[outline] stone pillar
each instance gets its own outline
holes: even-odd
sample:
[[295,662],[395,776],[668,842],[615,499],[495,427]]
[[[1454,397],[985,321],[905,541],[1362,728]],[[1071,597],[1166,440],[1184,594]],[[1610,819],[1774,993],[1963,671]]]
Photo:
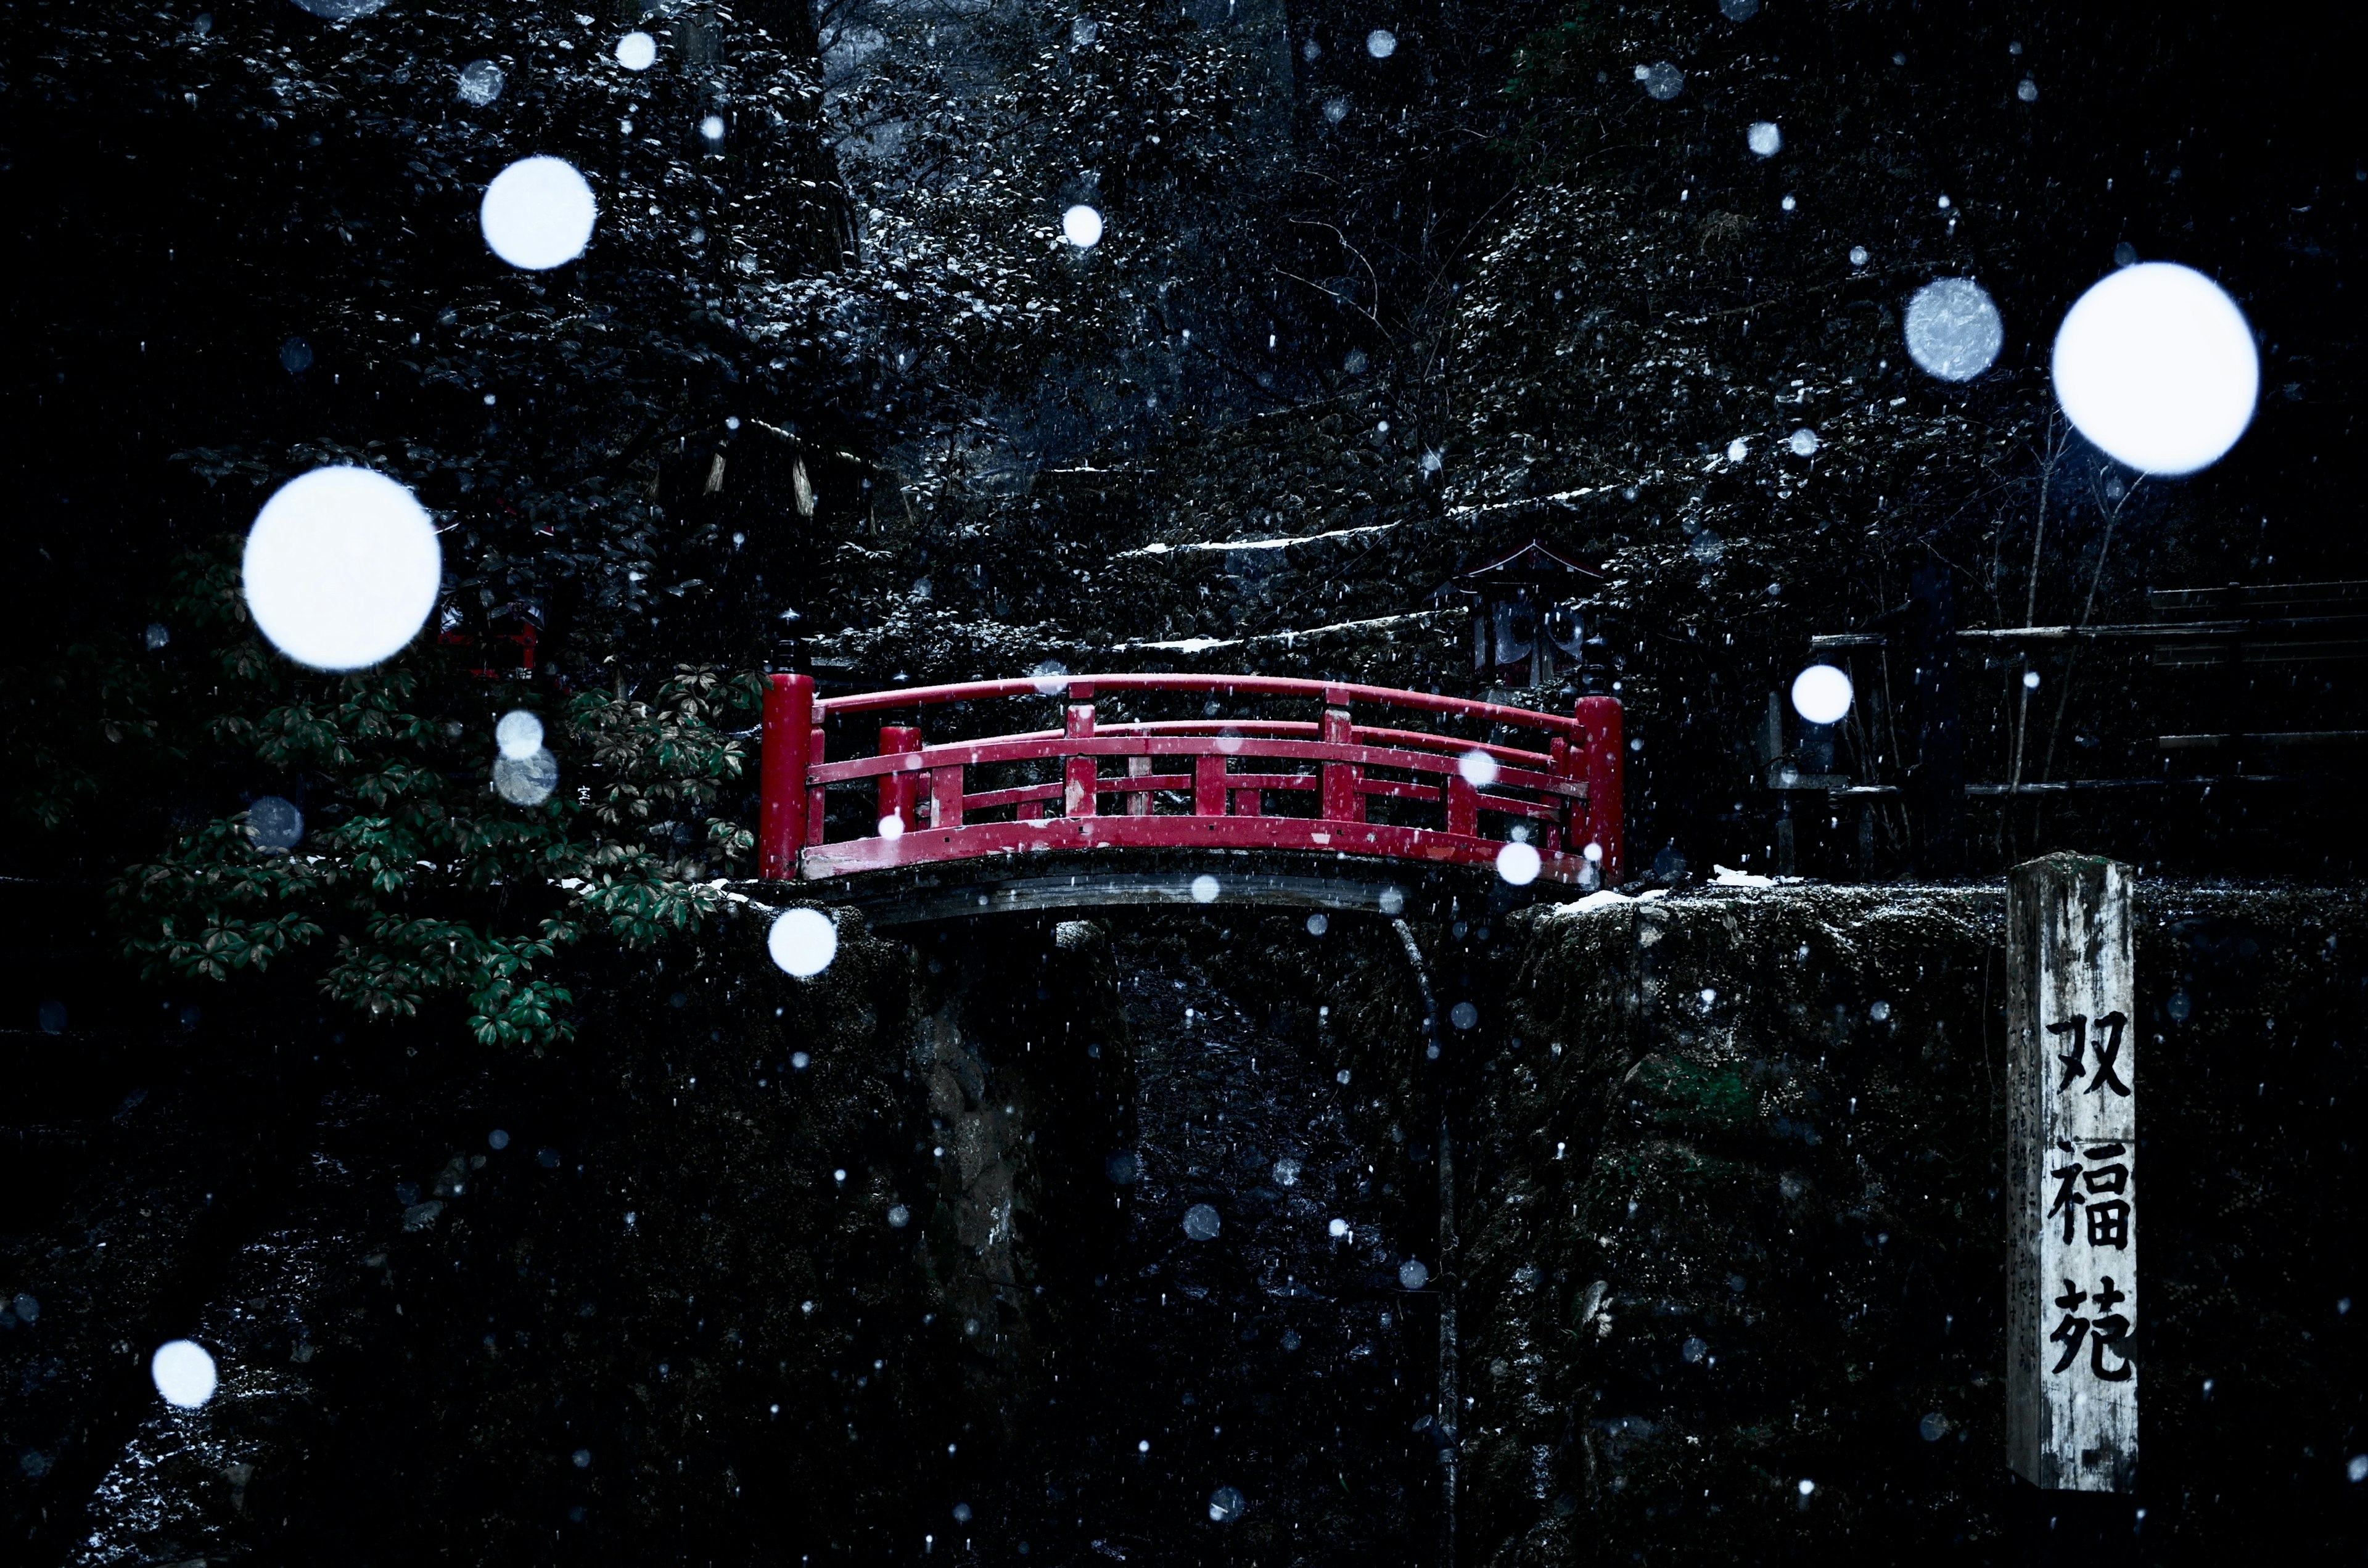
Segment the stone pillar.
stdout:
[[2137,1151],[2135,1114],[2136,1046],[2131,868],[2101,858],[2058,853],[2013,869],[2008,889],[2009,1187],[2011,1205],[2008,1366],[2009,1464],[2023,1479],[2048,1489],[2127,1493],[2134,1488],[2137,1456]]

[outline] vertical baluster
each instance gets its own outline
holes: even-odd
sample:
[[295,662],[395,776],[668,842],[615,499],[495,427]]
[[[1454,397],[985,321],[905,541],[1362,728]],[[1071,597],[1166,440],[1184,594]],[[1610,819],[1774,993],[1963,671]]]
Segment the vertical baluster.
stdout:
[[[878,817],[881,822],[895,817],[908,832],[916,826],[914,802],[916,779],[914,771],[903,768],[881,775],[878,783]],[[882,756],[917,753],[922,747],[921,734],[917,726],[882,726],[879,732],[879,751]]]
[[[805,841],[809,846],[824,844],[826,831],[826,806],[825,790],[818,786],[806,791]],[[807,758],[809,768],[826,761],[826,744],[825,729],[817,720],[812,729]]]
[[1226,762],[1224,756],[1212,754],[1195,756],[1193,814],[1201,816],[1224,816],[1226,812]]
[[[1360,786],[1362,775],[1360,767],[1351,762],[1325,762],[1321,767],[1321,816],[1328,822],[1359,823],[1365,819],[1365,801]],[[1353,743],[1353,729],[1345,693],[1337,689],[1327,692],[1327,705],[1322,720],[1321,739],[1327,744],[1346,745]]]
[[963,792],[965,769],[962,764],[956,763],[931,770],[932,800],[932,828],[959,828],[964,822]]
[[[1153,794],[1146,789],[1127,795],[1127,814],[1134,816],[1147,816],[1152,814]],[[1127,773],[1131,778],[1143,779],[1152,773],[1152,759],[1146,756],[1127,757]]]
[[[1555,814],[1543,830],[1541,853],[1548,858],[1564,851],[1568,845],[1573,815],[1571,800],[1558,795],[1548,801]],[[1566,739],[1556,737],[1550,742],[1548,773],[1557,780],[1575,777],[1570,745]]]
[[[1094,756],[1069,756],[1064,763],[1064,814],[1072,817],[1087,817],[1098,814],[1098,761]],[[1073,682],[1068,692],[1073,699],[1066,708],[1065,734],[1070,738],[1089,738],[1094,734],[1095,716],[1092,703],[1093,688],[1089,683]]]
[[1457,767],[1446,774],[1444,829],[1448,834],[1469,837],[1477,835],[1478,793],[1474,786]]

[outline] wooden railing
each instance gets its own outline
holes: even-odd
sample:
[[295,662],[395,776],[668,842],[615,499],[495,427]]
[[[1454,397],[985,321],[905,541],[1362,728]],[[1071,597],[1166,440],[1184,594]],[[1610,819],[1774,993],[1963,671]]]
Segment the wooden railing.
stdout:
[[[1537,853],[1536,879],[1575,886],[1616,885],[1622,877],[1622,706],[1611,697],[1581,697],[1570,716],[1417,692],[1286,677],[1121,675],[1036,677],[876,692],[816,700],[811,676],[771,675],[763,716],[758,849],[763,878],[815,880],[899,867],[1059,849],[1209,848],[1304,850],[1433,863],[1499,866],[1524,881],[1528,857],[1506,846],[1522,842]],[[1048,695],[1064,700],[1063,728],[929,744],[917,724],[882,724],[874,756],[827,759],[826,721]],[[1248,698],[1320,703],[1317,719],[1209,717],[1097,723],[1096,697],[1120,692],[1201,697],[1207,711]],[[1356,721],[1358,707],[1526,731],[1543,740],[1543,750]],[[871,800],[860,813],[831,812],[832,791],[865,790]]]

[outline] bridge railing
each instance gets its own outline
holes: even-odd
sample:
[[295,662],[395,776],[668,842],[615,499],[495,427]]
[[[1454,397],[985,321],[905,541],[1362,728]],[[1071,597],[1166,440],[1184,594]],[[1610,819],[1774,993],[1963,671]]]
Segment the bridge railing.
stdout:
[[[1611,697],[1579,698],[1570,716],[1430,694],[1289,677],[1125,674],[989,681],[816,699],[812,676],[779,673],[769,677],[763,717],[758,852],[763,878],[815,880],[876,869],[1054,849],[1186,847],[1300,849],[1445,864],[1489,865],[1515,840],[1537,850],[1539,879],[1573,885],[1616,884],[1622,876],[1622,706]],[[828,759],[825,721],[1045,695],[1064,700],[1063,728],[930,744],[918,724],[881,724],[874,755]],[[1320,702],[1316,720],[1217,717],[1098,722],[1098,695],[1165,692],[1215,701],[1262,699]],[[1358,721],[1360,708],[1512,728],[1536,735],[1542,750]],[[864,792],[871,808],[855,815],[829,811],[833,790]]]

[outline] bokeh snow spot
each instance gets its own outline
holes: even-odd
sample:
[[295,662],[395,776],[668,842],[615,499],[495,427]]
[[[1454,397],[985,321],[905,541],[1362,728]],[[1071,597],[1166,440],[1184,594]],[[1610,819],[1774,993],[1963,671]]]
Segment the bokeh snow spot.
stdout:
[[524,271],[548,270],[577,259],[587,246],[597,221],[598,206],[589,186],[571,164],[551,155],[534,155],[510,164],[488,184],[480,209],[481,228],[488,247],[503,261]]
[[504,801],[523,807],[537,807],[548,800],[556,788],[559,778],[558,763],[550,752],[539,746],[523,757],[498,756],[492,767],[492,787]]
[[151,1372],[154,1385],[167,1403],[183,1409],[195,1409],[208,1403],[218,1388],[218,1374],[215,1360],[204,1347],[188,1339],[176,1339],[160,1346],[152,1357]]
[[291,659],[315,668],[342,672],[382,663],[407,644],[425,622],[440,586],[442,557],[434,525],[407,488],[374,471],[343,465],[316,469],[282,486],[259,511],[247,540],[242,563],[242,586],[248,608],[265,637]]
[[1763,158],[1772,156],[1782,149],[1782,138],[1780,127],[1772,121],[1759,121],[1751,123],[1747,131],[1747,143],[1752,153]]
[[2056,399],[2079,432],[2114,460],[2145,472],[2172,476],[2192,473],[2216,462],[2241,437],[2253,417],[2259,392],[2260,361],[2250,327],[2239,308],[2211,278],[2178,264],[2156,262],[2124,266],[2089,288],[2068,312],[2054,343],[2052,371]]
[[505,73],[491,60],[480,59],[472,62],[460,71],[457,86],[458,96],[465,102],[479,108],[490,104],[498,97],[506,83]]
[[256,799],[247,809],[246,833],[251,842],[257,849],[284,852],[292,848],[303,836],[303,817],[299,808],[282,797],[266,795]]
[[1954,382],[1970,381],[1990,368],[2003,346],[2003,322],[1988,293],[1970,278],[1943,278],[1927,284],[1911,298],[1905,319],[1906,346],[1917,364],[1934,377]]
[[543,747],[544,727],[537,715],[523,710],[514,710],[502,717],[495,725],[495,738],[499,754],[505,757],[524,759]]
[[835,958],[839,942],[836,925],[822,911],[810,907],[798,907],[782,912],[774,921],[768,937],[768,952],[778,967],[797,978],[809,978],[824,971]]
[[1806,666],[1795,676],[1791,692],[1793,705],[1801,717],[1810,723],[1827,725],[1837,723],[1848,711],[1854,697],[1853,686],[1847,673],[1833,665],[1821,663]]
[[1099,244],[1104,233],[1104,225],[1101,214],[1092,206],[1078,204],[1066,209],[1062,217],[1062,233],[1069,244],[1080,249],[1090,249]]
[[1535,881],[1542,869],[1542,860],[1538,850],[1527,843],[1515,842],[1504,845],[1497,853],[1495,863],[1497,876],[1511,886],[1525,886]]
[[638,72],[648,70],[655,63],[656,57],[656,43],[652,35],[636,29],[620,37],[615,47],[615,58],[620,65],[630,71]]
[[1197,1242],[1203,1242],[1214,1239],[1221,1228],[1221,1220],[1217,1210],[1211,1205],[1200,1203],[1189,1207],[1183,1219],[1182,1227],[1188,1237]]

